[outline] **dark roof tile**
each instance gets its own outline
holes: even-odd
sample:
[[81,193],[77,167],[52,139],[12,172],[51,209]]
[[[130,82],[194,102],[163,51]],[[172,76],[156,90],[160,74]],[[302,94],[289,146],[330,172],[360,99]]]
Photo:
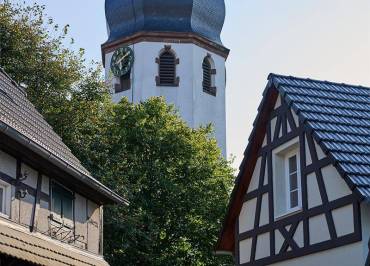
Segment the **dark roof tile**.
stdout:
[[278,91],[297,113],[301,120],[308,124],[313,130],[318,142],[324,150],[329,152],[336,162],[341,171],[358,192],[364,197],[370,199],[370,88],[340,83],[338,83],[271,74],[269,77],[270,82],[274,84]]
[[5,71],[0,68],[0,123],[14,130],[21,135],[37,145],[41,150],[46,151],[60,160],[66,169],[74,169],[80,175],[86,179],[87,185],[99,190],[107,197],[117,202],[125,202],[125,200],[115,193],[110,190],[98,181],[92,177],[90,173],[85,169],[77,158],[73,155],[71,151],[63,142],[59,135],[56,134],[52,128],[27,98],[25,90],[19,86],[7,75]]
[[14,83],[1,70],[0,75],[0,89],[5,92],[7,96],[0,94],[0,121],[6,124],[44,148],[50,152],[56,155],[85,175],[89,175],[89,172],[84,168],[76,157],[72,154],[70,150],[62,141],[62,140],[53,130],[27,98],[23,90],[14,85]]

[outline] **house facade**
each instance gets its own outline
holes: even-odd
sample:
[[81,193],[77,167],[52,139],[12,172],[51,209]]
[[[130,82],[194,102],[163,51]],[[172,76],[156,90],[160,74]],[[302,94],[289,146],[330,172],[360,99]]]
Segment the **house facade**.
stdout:
[[103,204],[128,204],[125,200],[92,177],[28,100],[25,90],[16,84],[4,71],[0,69],[0,265],[108,265],[103,258]]
[[369,265],[370,210],[368,202],[370,198],[370,118],[369,113],[370,89],[364,87],[270,74],[259,110],[240,171],[235,184],[224,225],[216,248],[218,253],[228,253],[234,256],[236,265],[344,265]]

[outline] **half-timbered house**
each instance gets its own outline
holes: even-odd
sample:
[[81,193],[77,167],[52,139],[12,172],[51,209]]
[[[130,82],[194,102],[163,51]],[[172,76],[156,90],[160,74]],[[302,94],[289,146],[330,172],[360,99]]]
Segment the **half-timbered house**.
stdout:
[[0,265],[47,265],[60,266],[64,265],[89,266],[97,266],[108,265],[103,258],[103,204],[123,204],[127,203],[124,199],[96,180],[90,174],[80,163],[31,103],[27,99],[26,91],[18,85],[0,68]]
[[231,198],[227,214],[216,249],[218,253],[229,253],[234,255],[236,265],[321,265],[352,266],[369,265],[368,255],[369,251],[368,244],[370,233],[370,129],[370,89],[364,87],[270,74],[263,96],[240,170]]

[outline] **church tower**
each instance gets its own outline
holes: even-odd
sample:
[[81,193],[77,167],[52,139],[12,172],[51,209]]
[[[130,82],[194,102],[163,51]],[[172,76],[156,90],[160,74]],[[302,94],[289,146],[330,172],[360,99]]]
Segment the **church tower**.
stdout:
[[113,91],[113,99],[116,103],[123,97],[127,97],[131,101],[137,103],[154,96],[163,96],[167,102],[176,106],[183,119],[193,128],[212,123],[215,128],[215,135],[225,157],[226,155],[226,122],[225,99],[226,77],[225,62],[230,51],[223,46],[220,37],[225,18],[225,4],[223,0],[105,0],[105,8],[109,39],[102,46],[103,61],[106,71],[106,78]]

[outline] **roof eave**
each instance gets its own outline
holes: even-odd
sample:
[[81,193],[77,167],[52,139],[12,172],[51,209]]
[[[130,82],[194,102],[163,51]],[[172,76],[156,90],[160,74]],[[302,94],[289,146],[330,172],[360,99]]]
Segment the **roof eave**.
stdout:
[[9,137],[13,139],[19,143],[27,147],[31,150],[47,160],[54,165],[59,168],[63,170],[75,178],[83,183],[99,192],[106,198],[106,203],[111,203],[129,205],[129,202],[92,177],[85,174],[74,168],[73,166],[57,157],[47,150],[25,136],[16,130],[0,120],[0,131]]

